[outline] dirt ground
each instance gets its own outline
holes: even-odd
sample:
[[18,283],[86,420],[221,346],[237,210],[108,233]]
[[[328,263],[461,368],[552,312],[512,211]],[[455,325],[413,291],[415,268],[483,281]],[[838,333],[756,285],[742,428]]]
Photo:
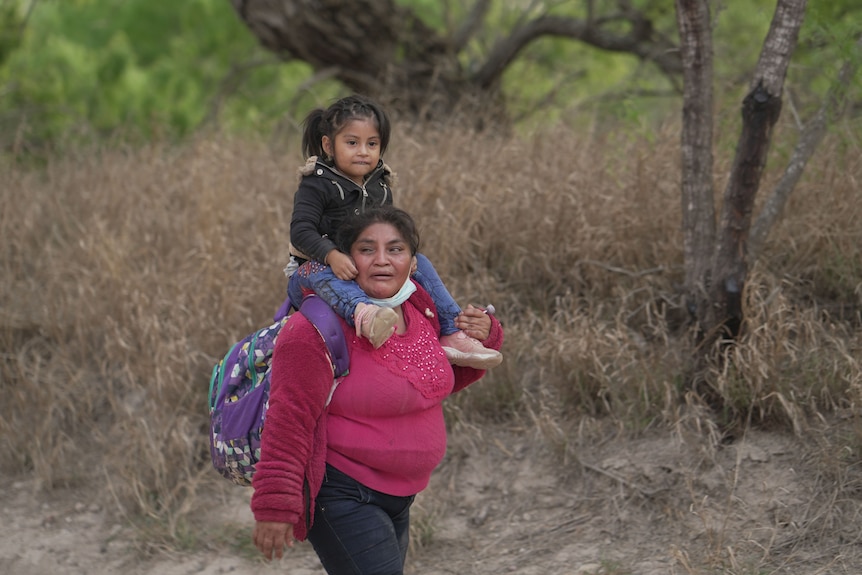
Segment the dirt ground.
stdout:
[[[684,439],[666,430],[637,440],[610,438],[566,458],[542,448],[538,439],[516,429],[461,428],[451,435],[449,451],[428,489],[420,495],[414,508],[408,575],[476,574],[651,575],[705,573],[814,575],[862,573],[862,496],[858,492],[847,501],[835,500],[848,494],[825,483],[817,455],[788,435],[754,431],[719,449],[704,447],[702,439]],[[228,485],[222,498],[195,512],[212,534],[186,551],[169,550],[146,554],[134,542],[134,530],[116,519],[110,496],[90,490],[59,490],[37,495],[27,477],[7,478],[0,496],[0,575],[167,575],[264,574],[319,575],[324,573],[308,543],[298,543],[280,563],[264,564],[247,543],[253,521],[247,506],[250,490]],[[237,546],[225,542],[236,533]]]

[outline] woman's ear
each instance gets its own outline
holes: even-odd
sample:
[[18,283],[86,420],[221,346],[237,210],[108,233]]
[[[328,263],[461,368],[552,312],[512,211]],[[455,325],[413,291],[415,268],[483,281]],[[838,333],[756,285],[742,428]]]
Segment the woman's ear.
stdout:
[[412,275],[417,272],[418,265],[418,261],[416,256],[413,256],[412,259],[411,263],[410,274]]

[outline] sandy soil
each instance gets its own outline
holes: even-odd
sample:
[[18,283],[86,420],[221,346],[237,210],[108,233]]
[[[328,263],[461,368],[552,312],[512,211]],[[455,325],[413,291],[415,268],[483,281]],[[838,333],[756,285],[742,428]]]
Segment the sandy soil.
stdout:
[[[704,448],[701,439],[682,440],[667,431],[636,440],[608,439],[563,460],[562,456],[539,448],[540,443],[516,429],[455,430],[447,457],[414,507],[408,574],[491,574],[653,575],[706,573],[814,575],[862,573],[862,494],[842,503],[835,501],[835,490],[824,489],[823,476],[811,451],[786,435],[755,432],[717,450]],[[308,543],[297,544],[280,563],[264,564],[247,543],[253,521],[246,505],[250,491],[229,485],[222,498],[194,512],[208,527],[209,539],[190,546],[192,550],[143,553],[132,528],[117,520],[110,498],[91,489],[59,490],[37,495],[27,477],[8,478],[0,498],[3,520],[0,526],[0,575],[109,575],[264,574],[319,575],[324,573]]]

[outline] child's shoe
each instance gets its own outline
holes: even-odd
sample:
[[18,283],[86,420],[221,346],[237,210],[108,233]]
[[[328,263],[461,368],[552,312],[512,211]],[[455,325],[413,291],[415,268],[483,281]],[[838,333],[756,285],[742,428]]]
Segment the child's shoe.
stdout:
[[452,334],[440,337],[440,342],[450,364],[484,370],[492,368],[500,364],[502,360],[502,354],[498,351],[484,347],[480,341],[467,335],[462,330]]
[[370,341],[375,349],[379,348],[395,331],[395,327],[398,317],[397,313],[392,309],[371,304],[359,303],[354,314],[354,321],[357,336],[364,336]]

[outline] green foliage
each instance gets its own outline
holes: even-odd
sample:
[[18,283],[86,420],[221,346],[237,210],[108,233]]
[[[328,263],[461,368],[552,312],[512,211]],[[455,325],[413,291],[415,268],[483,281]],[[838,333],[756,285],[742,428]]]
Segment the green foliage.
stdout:
[[[817,2],[809,3],[805,24],[800,32],[799,44],[794,57],[795,66],[788,72],[788,85],[796,100],[795,104],[810,107],[819,106],[821,98],[833,85],[843,64],[854,58],[859,65],[860,54],[854,47],[862,32],[858,24],[862,15],[862,9],[857,2],[850,0],[836,0],[828,2]],[[857,90],[862,84],[859,73],[854,80]]]
[[11,52],[19,47],[24,24],[18,5],[12,2],[4,2],[0,4],[0,67],[5,62]]
[[[296,94],[298,84],[309,75],[307,65],[296,62],[284,64],[261,49],[224,0],[186,0],[177,3],[164,0],[91,0],[87,1],[40,3],[33,12],[20,42],[5,52],[6,60],[0,71],[0,120],[4,133],[13,133],[25,126],[29,141],[51,142],[74,129],[106,134],[122,129],[150,138],[158,136],[185,136],[214,117],[215,106],[220,104],[218,119],[234,129],[257,130],[275,125],[283,112],[285,94]],[[0,20],[6,28],[19,22],[5,12]],[[229,91],[238,85],[243,89],[236,93]]]
[[[267,132],[295,125],[307,109],[339,95],[343,87],[332,81],[305,87],[312,71],[306,63],[280,60],[259,46],[225,0],[41,0],[5,0],[0,3],[0,147],[8,147],[22,135],[28,143],[51,145],[64,135],[107,135],[122,130],[145,138],[186,136],[203,126],[218,124],[232,132]],[[646,132],[679,105],[677,89],[656,67],[629,54],[601,50],[566,38],[546,37],[530,42],[503,76],[503,89],[512,116],[526,129],[563,121],[574,126],[610,129],[618,123]],[[811,3],[787,85],[795,106],[803,110],[816,103],[829,86],[837,66],[851,54],[861,10],[854,0]],[[713,4],[716,98],[718,105],[736,107],[747,85],[775,8],[775,0],[754,0],[742,3],[724,0]],[[587,2],[492,2],[484,20],[459,58],[467,72],[478,70],[496,44],[526,19],[543,15],[587,19]],[[463,25],[472,5],[421,0],[396,0],[442,36],[451,36]],[[676,39],[674,7],[670,0],[631,0],[631,6],[650,17],[656,35]],[[616,1],[598,0],[590,4],[595,17],[610,17],[620,10]],[[628,25],[621,21],[609,30],[625,35]]]

